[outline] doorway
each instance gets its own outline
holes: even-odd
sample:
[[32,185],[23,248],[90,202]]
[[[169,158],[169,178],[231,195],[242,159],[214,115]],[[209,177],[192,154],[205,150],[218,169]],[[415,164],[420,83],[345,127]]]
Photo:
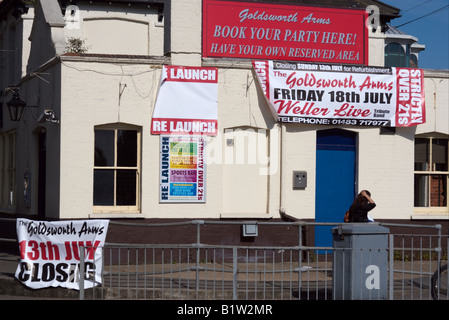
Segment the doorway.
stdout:
[[268,175],[264,174],[268,171],[268,138],[266,130],[248,127],[238,127],[240,128],[226,129],[224,133],[223,176],[223,213],[238,216],[242,214],[264,214],[268,212]]
[[[339,129],[331,129],[317,131],[316,150],[316,173],[315,222],[343,222],[344,215],[353,201],[356,193],[357,147],[356,148],[357,133]],[[331,232],[332,226],[317,226],[315,229],[315,246],[332,246],[332,236]]]

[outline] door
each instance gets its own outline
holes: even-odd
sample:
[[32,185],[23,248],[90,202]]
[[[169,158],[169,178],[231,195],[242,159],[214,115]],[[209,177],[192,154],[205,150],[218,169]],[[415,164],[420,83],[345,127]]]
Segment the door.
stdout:
[[[317,131],[316,162],[316,179],[315,222],[343,222],[344,215],[354,200],[356,189],[356,133],[339,129],[332,129],[328,130]],[[332,226],[319,226],[315,228],[315,246],[332,246],[332,236],[331,232]]]
[[224,134],[223,175],[223,213],[228,214],[254,214],[267,213],[268,189],[268,177],[266,174],[268,167],[268,160],[267,135],[266,130],[246,127],[232,129],[227,129]]

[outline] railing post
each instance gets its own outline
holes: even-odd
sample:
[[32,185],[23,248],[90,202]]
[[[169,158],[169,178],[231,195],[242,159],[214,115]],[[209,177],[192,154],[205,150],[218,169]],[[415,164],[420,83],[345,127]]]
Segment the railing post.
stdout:
[[84,246],[80,246],[80,257],[79,276],[79,291],[80,293],[79,298],[80,300],[84,300],[84,278],[85,274],[84,255]]
[[438,236],[437,243],[438,241],[437,248],[437,262],[438,282],[438,286],[437,295],[439,301],[440,299],[441,281],[441,250],[442,252],[441,244],[442,246],[441,237],[442,235],[441,230],[442,226],[439,224],[437,224],[436,227],[438,231]]
[[390,233],[389,238],[389,300],[393,300],[394,296],[394,235]]
[[237,300],[237,296],[238,296],[237,292],[238,280],[238,263],[237,265],[238,260],[238,256],[237,247],[233,247],[233,300]]
[[192,223],[197,225],[196,226],[196,237],[197,235],[196,244],[196,288],[195,286],[196,292],[196,300],[200,299],[199,298],[199,294],[200,284],[199,286],[200,279],[199,275],[200,269],[200,245],[201,247],[200,238],[201,240],[200,233],[200,226],[204,224],[204,220],[193,220]]
[[196,250],[196,284],[195,289],[196,293],[196,300],[198,300],[199,296],[199,284],[200,280],[199,273],[200,265],[199,267],[200,259],[200,250],[199,245]]
[[441,262],[442,244],[442,234],[441,230],[442,228],[441,224],[437,224],[436,227],[438,231],[438,246],[437,251],[438,251],[437,255],[438,259],[438,266],[441,266]]

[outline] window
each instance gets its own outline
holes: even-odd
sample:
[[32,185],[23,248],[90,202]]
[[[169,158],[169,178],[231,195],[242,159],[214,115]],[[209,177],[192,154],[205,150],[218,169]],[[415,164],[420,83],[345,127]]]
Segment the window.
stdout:
[[448,190],[447,188],[449,175],[448,162],[448,139],[430,137],[432,138],[415,138],[415,172],[414,195],[414,203],[415,207],[435,208],[446,208],[443,210],[447,211],[448,205],[447,201],[448,195]]
[[0,209],[7,210],[14,210],[16,203],[16,169],[15,165],[16,161],[16,132],[7,132],[0,135]]
[[410,67],[414,68],[418,68],[418,58],[416,54],[411,54],[410,57]]
[[406,54],[402,46],[398,43],[393,42],[386,45],[385,50],[385,66],[388,67],[408,67],[407,63]]
[[95,136],[94,182],[94,190],[93,203],[95,212],[139,212],[140,184],[140,132],[135,129],[127,129],[95,129]]

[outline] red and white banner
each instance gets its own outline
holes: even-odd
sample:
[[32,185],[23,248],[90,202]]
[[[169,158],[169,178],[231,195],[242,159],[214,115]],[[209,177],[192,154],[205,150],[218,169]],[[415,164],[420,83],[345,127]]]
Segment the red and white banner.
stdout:
[[203,0],[203,18],[202,49],[204,57],[219,57],[242,58],[274,60],[307,61],[349,64],[368,64],[368,30],[366,26],[367,13],[362,9],[346,9],[279,4],[273,4],[258,2]]
[[406,127],[425,123],[425,104],[423,74],[422,69],[400,68],[392,68],[365,66],[300,63],[277,61],[253,61],[253,66],[262,89],[269,103],[271,111],[277,121],[293,123],[335,125],[379,126]]
[[50,287],[62,287],[79,290],[80,272],[80,247],[84,247],[84,288],[90,288],[102,283],[102,249],[104,245],[109,223],[109,220],[82,220],[49,222],[45,221],[36,221],[18,218],[16,226],[20,253],[20,261],[15,274],[16,278],[28,287],[35,289]]
[[163,66],[159,91],[154,110],[151,126],[151,134],[175,134],[179,135],[188,134],[216,135],[217,131],[217,93],[218,75],[217,68],[174,66]]

